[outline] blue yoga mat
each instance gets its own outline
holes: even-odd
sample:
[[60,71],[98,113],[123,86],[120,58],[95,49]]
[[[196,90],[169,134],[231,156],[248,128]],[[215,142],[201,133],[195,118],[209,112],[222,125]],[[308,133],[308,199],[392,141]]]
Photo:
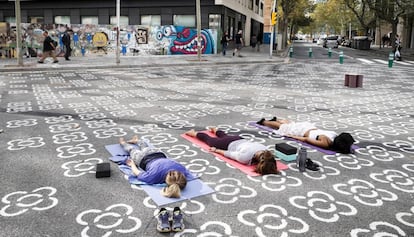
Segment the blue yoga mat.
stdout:
[[[170,198],[162,196],[160,192],[167,184],[148,184],[137,179],[133,174],[129,166],[128,167],[125,163],[129,157],[128,153],[118,144],[113,144],[105,146],[106,149],[112,156],[110,160],[118,164],[119,169],[128,176],[128,179],[131,184],[140,185],[143,189],[151,198],[158,206],[161,206],[176,202],[195,198],[196,197],[213,193],[215,192],[214,190],[197,178],[188,181],[185,189],[181,191],[181,198]],[[196,174],[192,176],[197,177]]]

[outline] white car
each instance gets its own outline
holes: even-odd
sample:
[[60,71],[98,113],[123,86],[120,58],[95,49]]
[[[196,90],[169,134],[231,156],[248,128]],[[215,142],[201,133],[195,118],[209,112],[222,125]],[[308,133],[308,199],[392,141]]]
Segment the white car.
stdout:
[[323,43],[325,39],[326,38],[319,38],[317,41],[317,45],[323,45]]
[[327,37],[324,41],[323,46],[325,48],[338,48],[338,36],[331,36]]

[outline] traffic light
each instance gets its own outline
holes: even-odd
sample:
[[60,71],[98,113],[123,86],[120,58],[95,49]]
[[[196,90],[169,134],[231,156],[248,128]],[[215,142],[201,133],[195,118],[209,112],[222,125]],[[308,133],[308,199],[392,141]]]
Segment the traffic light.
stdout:
[[272,12],[271,19],[271,24],[274,25],[277,23],[277,12]]

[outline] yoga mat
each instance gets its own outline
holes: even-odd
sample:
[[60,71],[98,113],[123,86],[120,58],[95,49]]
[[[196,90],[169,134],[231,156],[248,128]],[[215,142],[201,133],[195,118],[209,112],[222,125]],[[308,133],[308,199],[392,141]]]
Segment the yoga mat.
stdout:
[[110,160],[118,164],[118,166],[122,173],[128,176],[128,179],[131,184],[140,185],[143,189],[151,198],[158,206],[166,205],[172,203],[205,195],[215,192],[212,188],[202,182],[197,175],[193,175],[193,179],[188,180],[186,187],[181,193],[181,198],[171,198],[165,197],[161,195],[160,191],[163,187],[167,187],[165,183],[161,184],[149,184],[145,182],[138,180],[136,176],[133,175],[131,168],[127,165],[125,163],[129,156],[127,152],[118,144],[112,144],[110,145],[106,145],[105,148],[112,156]]
[[[290,137],[284,136],[282,136],[284,139],[294,141],[310,148],[317,150],[321,152],[329,155],[333,155],[337,153],[337,152],[319,147]],[[250,121],[249,123],[248,121],[248,125],[256,127],[262,130],[263,130],[277,134],[277,130],[269,127],[258,124],[254,121]],[[352,145],[351,149],[355,150],[360,148],[356,145]]]
[[199,179],[195,179],[188,182],[185,189],[181,190],[181,198],[170,198],[162,196],[160,192],[163,187],[152,185],[145,185],[141,186],[144,190],[158,206],[161,206],[185,200],[189,200],[199,196],[210,194],[215,192],[214,190],[204,183]]
[[[236,168],[250,176],[260,176],[260,174],[254,171],[255,167],[255,165],[248,165],[242,164],[232,159],[226,157],[220,154],[213,152],[210,151],[211,154],[212,152],[215,156]],[[205,142],[201,141],[194,137],[189,136],[185,134],[182,134],[181,136],[192,143],[197,145],[202,148],[209,152],[209,147]],[[278,161],[277,162],[277,166],[278,170],[284,170],[288,169],[288,166]],[[208,131],[203,131],[211,136],[215,136],[214,134]]]

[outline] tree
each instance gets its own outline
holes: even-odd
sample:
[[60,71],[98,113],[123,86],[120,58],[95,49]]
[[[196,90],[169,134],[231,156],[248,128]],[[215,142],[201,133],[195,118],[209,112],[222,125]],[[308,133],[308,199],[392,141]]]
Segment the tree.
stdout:
[[375,12],[370,6],[370,2],[376,1],[374,0],[343,0],[344,2],[347,6],[355,15],[364,31],[365,35],[368,35],[370,29],[374,28],[376,24],[376,16]]
[[392,46],[394,49],[396,40],[397,30],[397,26],[399,22],[400,17],[406,14],[414,13],[414,0],[363,0],[368,2],[370,8],[375,11],[376,15],[379,19],[383,20],[391,24],[392,29],[391,40]]

